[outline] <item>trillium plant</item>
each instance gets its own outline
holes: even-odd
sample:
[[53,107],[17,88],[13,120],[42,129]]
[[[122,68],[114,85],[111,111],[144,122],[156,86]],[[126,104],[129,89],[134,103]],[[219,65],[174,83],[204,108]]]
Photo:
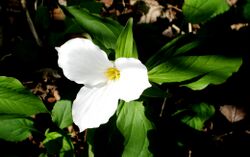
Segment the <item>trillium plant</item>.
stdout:
[[[187,0],[179,2],[154,2],[159,6],[155,14],[149,1],[135,1],[131,5],[127,2],[122,11],[122,4],[111,1],[82,0],[76,1],[68,1],[68,6],[59,0],[57,7],[53,8],[57,1],[38,2],[32,11],[37,13],[29,17],[29,10],[33,4],[23,8],[25,19],[15,21],[19,10],[12,15],[13,7],[6,4],[10,1],[3,2],[0,6],[9,6],[2,9],[4,20],[12,19],[13,22],[8,21],[6,25],[0,25],[0,36],[4,35],[3,40],[0,44],[1,55],[0,60],[0,70],[4,76],[0,76],[0,125],[5,127],[0,127],[0,146],[9,146],[12,152],[1,152],[1,156],[36,156],[43,157],[47,156],[72,157],[112,156],[119,157],[188,156],[204,156],[205,147],[209,146],[208,150],[210,156],[218,156],[210,153],[213,148],[215,153],[220,148],[225,148],[225,141],[230,141],[229,148],[233,143],[230,138],[236,139],[234,131],[237,130],[236,137],[249,133],[245,122],[236,125],[232,124],[243,119],[246,114],[243,109],[249,101],[244,102],[241,98],[248,100],[248,94],[238,89],[250,83],[246,76],[249,72],[249,63],[242,64],[249,59],[249,46],[246,44],[249,38],[249,12],[250,0],[234,5],[224,0]],[[24,29],[25,33],[18,33],[10,31],[6,26],[11,25],[10,29],[19,21],[28,22],[29,28]],[[16,154],[10,142],[20,142],[15,150],[23,150],[23,154]],[[110,8],[101,4],[108,2],[113,3]],[[236,98],[238,92],[247,96]],[[220,123],[226,124],[226,128],[221,129]],[[34,77],[29,77],[33,72],[38,75]],[[17,76],[21,79],[10,77],[5,75]],[[231,124],[240,128],[234,129]],[[170,13],[174,16],[164,16]],[[246,54],[242,55],[245,47]],[[240,103],[234,107],[235,102]],[[225,122],[228,118],[230,124]],[[23,143],[25,147],[19,148]],[[27,5],[33,2],[27,1]]]
[[148,72],[146,66],[141,63],[140,60],[133,58],[123,58],[125,57],[118,58],[114,61],[109,61],[107,54],[91,41],[91,40],[83,38],[75,38],[68,41],[61,46],[56,48],[58,52],[58,64],[62,69],[65,76],[69,79],[79,84],[83,84],[83,86],[78,93],[73,103],[72,114],[74,123],[79,127],[80,131],[84,131],[85,129],[99,127],[100,124],[106,123],[115,112],[118,105],[119,98],[127,102],[138,99],[144,90],[151,86],[148,79]]

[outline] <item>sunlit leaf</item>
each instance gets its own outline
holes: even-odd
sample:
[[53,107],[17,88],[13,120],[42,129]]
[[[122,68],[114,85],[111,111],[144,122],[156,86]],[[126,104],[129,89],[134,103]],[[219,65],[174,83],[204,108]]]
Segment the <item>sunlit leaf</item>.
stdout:
[[131,17],[127,22],[127,23],[123,30],[119,36],[117,40],[115,52],[116,52],[116,58],[125,57],[130,58],[128,57],[132,57],[137,58],[138,57],[136,45],[133,36],[133,20]]
[[150,70],[149,73],[149,77],[150,81],[154,82],[159,84],[166,83],[180,82],[190,80],[196,78],[198,78],[188,84],[183,85],[195,90],[199,90],[203,89],[210,84],[218,84],[222,83],[235,72],[237,72],[240,67],[242,63],[242,58],[232,58],[216,55],[208,55],[206,56],[186,56],[174,57]]
[[202,104],[196,104],[192,105],[188,108],[185,110],[181,110],[180,112],[176,111],[178,112],[174,115],[176,115],[180,114],[189,110],[191,111],[191,114],[185,114],[185,115],[181,117],[181,121],[186,124],[193,128],[198,130],[202,130],[204,126],[204,124],[207,120],[213,116],[215,112],[215,108],[211,105],[204,103],[200,103]]
[[197,116],[201,118],[201,119],[205,121],[209,119],[215,112],[215,110],[214,106],[204,103],[200,103],[200,104],[191,105],[191,110],[195,112]]
[[150,70],[156,66],[160,64],[177,55],[183,54],[188,52],[194,48],[195,48],[200,45],[200,41],[195,39],[192,35],[188,34],[189,35],[184,34],[186,35],[181,35],[168,42],[158,51],[153,55],[152,55],[146,63],[147,68]]
[[232,105],[224,105],[220,107],[220,111],[226,118],[226,119],[232,123],[237,122],[244,119],[246,115],[246,113],[244,109],[240,107]]
[[33,94],[20,83],[17,79],[10,77],[0,76],[0,114],[14,114],[27,115],[31,115],[39,113],[43,113],[48,112],[48,111],[43,103],[38,97]]
[[205,22],[210,19],[229,10],[230,6],[227,2],[226,0],[185,0],[182,8],[183,12],[184,15],[187,21],[193,23],[201,23]]
[[118,114],[118,118],[116,123],[118,128],[124,137],[125,138],[124,145],[124,150],[122,156],[126,157],[129,156],[144,157],[146,156],[149,157],[154,155],[150,153],[148,149],[149,143],[147,136],[147,132],[152,129],[153,129],[153,125],[152,124],[146,117],[144,113],[144,108],[142,104],[142,102],[130,101],[132,102],[121,102]]
[[73,157],[75,156],[73,151],[74,149],[73,143],[68,135],[64,135],[58,132],[46,132],[45,137],[46,135],[46,137],[43,142],[44,145],[47,150],[47,151],[50,155],[54,155],[62,157],[68,156],[66,157]]
[[108,49],[111,48],[111,49],[115,49],[117,39],[123,27],[117,21],[113,20],[110,18],[105,18],[95,14],[90,13],[90,12],[85,9],[71,6],[72,7],[67,7],[65,8],[69,13],[73,15],[73,16],[80,25],[92,36],[93,40],[95,40],[99,43],[103,45]]
[[47,157],[49,156],[45,153],[41,153],[41,155],[40,153],[38,157]]
[[92,149],[92,145],[90,144],[88,144],[88,157],[94,157],[94,153]]
[[57,101],[54,106],[52,112],[52,118],[53,122],[55,122],[58,126],[58,127],[62,129],[69,126],[73,123],[71,109],[72,108],[71,105],[72,104],[71,101],[67,100],[59,100],[61,101]]
[[33,123],[34,122],[30,119],[21,117],[12,116],[0,115],[0,126],[1,124],[0,131],[0,139],[3,139],[7,141],[17,142],[20,141],[27,139],[31,134],[31,131],[34,130]]
[[189,126],[193,128],[201,131],[203,129],[204,123],[201,118],[197,117],[193,116],[195,117],[188,116],[186,116],[182,118],[181,121]]

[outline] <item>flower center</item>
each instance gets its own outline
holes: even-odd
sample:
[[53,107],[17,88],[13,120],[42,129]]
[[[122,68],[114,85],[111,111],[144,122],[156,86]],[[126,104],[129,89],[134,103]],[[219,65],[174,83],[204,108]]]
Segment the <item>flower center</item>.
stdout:
[[105,73],[105,75],[108,79],[109,80],[118,80],[120,77],[120,72],[117,68],[113,67],[110,68],[109,67]]

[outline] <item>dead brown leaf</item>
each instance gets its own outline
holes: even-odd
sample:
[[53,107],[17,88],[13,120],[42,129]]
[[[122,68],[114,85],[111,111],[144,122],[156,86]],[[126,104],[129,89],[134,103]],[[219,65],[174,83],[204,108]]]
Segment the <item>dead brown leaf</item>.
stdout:
[[237,122],[244,119],[246,115],[246,112],[245,112],[244,108],[232,105],[224,105],[220,107],[220,111],[226,118],[226,119],[232,123]]
[[227,0],[227,3],[231,6],[235,5],[236,4],[238,0]]
[[237,31],[243,28],[248,26],[248,23],[236,23],[238,24],[233,24],[230,26],[232,30],[236,30]]

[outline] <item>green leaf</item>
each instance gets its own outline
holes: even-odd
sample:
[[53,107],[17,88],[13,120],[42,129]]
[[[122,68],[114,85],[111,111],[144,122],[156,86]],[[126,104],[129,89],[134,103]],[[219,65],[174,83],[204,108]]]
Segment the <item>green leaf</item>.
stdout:
[[133,19],[131,17],[127,22],[127,23],[119,36],[117,40],[115,52],[116,52],[116,58],[125,57],[127,58],[132,57],[137,58],[138,56],[137,51],[136,44],[133,37]]
[[123,27],[117,21],[113,20],[110,18],[105,18],[95,14],[91,14],[90,12],[85,9],[71,6],[72,7],[67,7],[65,8],[76,20],[92,37],[93,39],[97,41],[97,43],[101,44],[108,49],[115,49],[117,39]]
[[150,70],[156,66],[162,63],[167,61],[170,58],[174,57],[174,56],[186,53],[200,45],[200,41],[192,35],[190,34],[184,34],[186,35],[181,35],[175,38],[169,42],[167,43],[158,51],[152,56],[149,59],[146,63],[148,70]]
[[83,8],[88,9],[91,13],[95,13],[100,14],[102,10],[103,6],[103,3],[101,2],[95,1],[97,0],[69,0],[71,1],[67,1],[67,6],[75,6],[77,5]]
[[191,127],[197,130],[201,131],[203,129],[204,123],[201,119],[202,118],[196,117],[186,116],[182,118],[181,121]]
[[41,153],[41,155],[40,153],[38,157],[48,157],[48,155],[44,153]]
[[47,150],[48,153],[54,155],[59,155],[61,157],[67,156],[68,157],[74,157],[74,151],[73,153],[74,148],[73,144],[69,136],[67,135],[63,135],[62,133],[56,132],[46,132],[45,137],[46,135],[46,137],[43,142],[44,145]]
[[43,103],[38,97],[33,94],[20,83],[17,79],[10,77],[0,76],[0,114],[14,114],[29,115],[33,115],[35,114],[48,112],[48,111]]
[[142,95],[147,97],[156,98],[158,97],[163,98],[167,96],[167,92],[165,91],[164,91],[155,85],[153,85],[149,88],[148,88],[145,90],[144,91],[142,94]]
[[97,2],[96,0],[82,0],[80,3],[81,7],[88,9],[91,13],[95,13],[100,14],[102,10],[103,6],[101,2]]
[[208,120],[210,117],[214,115],[215,111],[215,110],[214,106],[204,103],[200,103],[200,104],[193,105],[191,106],[191,110],[195,112],[197,116],[201,118],[204,121]]
[[0,138],[5,140],[7,141],[18,142],[24,140],[30,136],[31,134],[31,130],[35,129],[34,128],[33,125],[33,121],[30,119],[21,117],[13,116],[0,115]]
[[[193,128],[201,131],[203,128],[204,127],[204,123],[215,114],[215,110],[214,106],[206,104],[207,103],[200,103],[202,104],[198,104],[192,105],[189,109],[195,114],[185,114],[181,119],[182,122],[188,125]],[[188,110],[184,110],[180,112],[176,111],[178,112],[178,114],[174,114],[177,115],[186,111]]]
[[67,127],[71,125],[73,123],[71,109],[72,111],[72,105],[71,101],[67,100],[59,100],[61,101],[57,101],[54,106],[52,112],[52,118],[53,122],[57,124],[58,127],[62,129]]
[[201,23],[205,22],[210,19],[229,10],[230,8],[230,7],[226,0],[185,0],[182,9],[183,13],[187,21],[193,23]]
[[94,157],[94,153],[92,149],[92,145],[90,144],[88,144],[88,157]]
[[141,102],[131,101],[129,102],[122,102],[120,103],[120,107],[118,111],[118,116],[117,121],[116,123],[118,128],[124,137],[125,138],[124,145],[124,150],[122,156],[126,157],[133,156],[140,157],[144,157],[146,156],[149,157],[154,155],[150,153],[148,149],[149,143],[147,136],[147,132],[152,129],[153,129],[153,125],[152,124],[146,117],[144,113],[144,107]]
[[243,16],[246,20],[250,21],[250,0],[247,0],[246,4],[243,6]]
[[39,25],[40,29],[45,30],[49,29],[50,24],[51,20],[50,22],[50,16],[48,7],[42,6],[38,6],[36,12],[35,17],[35,21],[38,27]]
[[67,1],[67,6],[75,6],[77,5],[83,8],[84,8],[88,9],[91,13],[95,13],[100,14],[102,10],[103,6],[103,3],[99,1],[93,0],[69,0],[71,1]]
[[235,72],[237,72],[240,67],[242,63],[242,58],[232,58],[223,56],[215,55],[208,55],[206,56],[180,56],[174,57],[170,59],[166,62],[159,65],[149,71],[149,77],[150,81],[160,84],[165,83],[181,82],[185,81],[189,81],[185,86],[195,90],[199,90],[204,88],[210,84],[221,84]]

